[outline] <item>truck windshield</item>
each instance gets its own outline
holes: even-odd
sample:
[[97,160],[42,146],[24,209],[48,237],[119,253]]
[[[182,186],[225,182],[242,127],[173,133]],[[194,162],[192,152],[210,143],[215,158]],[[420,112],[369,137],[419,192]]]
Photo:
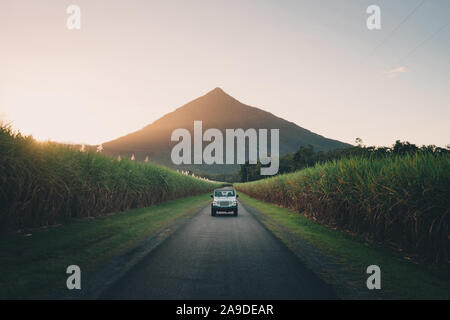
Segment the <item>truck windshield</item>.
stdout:
[[234,190],[216,190],[215,193],[215,197],[231,197],[235,196],[235,194]]

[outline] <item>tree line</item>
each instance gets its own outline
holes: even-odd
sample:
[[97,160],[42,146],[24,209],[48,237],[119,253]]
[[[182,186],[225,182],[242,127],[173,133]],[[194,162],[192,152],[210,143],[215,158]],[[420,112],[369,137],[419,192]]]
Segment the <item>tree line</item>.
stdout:
[[[376,158],[419,153],[426,153],[436,155],[450,155],[450,144],[445,148],[438,147],[434,145],[424,145],[420,147],[407,141],[405,142],[398,140],[390,147],[364,146],[362,139],[358,138],[355,141],[357,145],[347,148],[336,149],[325,152],[323,151],[315,151],[313,145],[302,146],[295,152],[284,155],[280,159],[279,174],[294,172],[305,168],[314,166],[318,163],[323,163],[329,161],[338,160],[352,156],[369,157]],[[268,177],[260,175],[260,171],[261,163],[253,164],[245,163],[241,167],[237,178],[242,182],[253,181]]]

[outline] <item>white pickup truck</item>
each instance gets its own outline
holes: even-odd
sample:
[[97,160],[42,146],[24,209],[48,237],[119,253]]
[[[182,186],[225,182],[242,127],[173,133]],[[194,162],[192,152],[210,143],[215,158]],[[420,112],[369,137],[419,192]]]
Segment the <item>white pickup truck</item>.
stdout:
[[220,211],[225,212],[233,212],[233,215],[236,216],[238,215],[238,202],[237,200],[238,196],[235,190],[231,188],[223,188],[221,189],[216,189],[212,195],[213,201],[211,205],[211,215],[216,217],[216,213]]

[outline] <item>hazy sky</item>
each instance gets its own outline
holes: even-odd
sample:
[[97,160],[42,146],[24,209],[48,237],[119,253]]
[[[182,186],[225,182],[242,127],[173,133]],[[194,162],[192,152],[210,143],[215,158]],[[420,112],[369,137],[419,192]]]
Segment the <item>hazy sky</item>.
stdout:
[[[419,144],[448,145],[450,140],[450,26],[440,30],[450,19],[450,0],[429,0],[410,14],[422,0],[277,1],[150,0],[0,0],[0,117],[13,123],[14,128],[43,139],[97,144],[139,129],[167,113],[216,87],[220,87],[240,101],[263,109],[324,136],[351,143],[360,136],[366,145],[391,145],[396,138]],[[382,30],[369,31],[366,26],[366,8],[372,4],[380,5]],[[71,3],[81,7],[81,30],[68,30],[66,9]]]

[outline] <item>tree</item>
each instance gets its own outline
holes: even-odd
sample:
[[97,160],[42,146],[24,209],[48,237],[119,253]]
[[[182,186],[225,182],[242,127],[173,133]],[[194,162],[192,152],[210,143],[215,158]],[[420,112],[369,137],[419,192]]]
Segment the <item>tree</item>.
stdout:
[[401,142],[400,140],[396,140],[396,142],[393,147],[392,152],[395,154],[402,155],[415,153],[418,151],[418,147],[414,144],[410,144],[409,142]]
[[300,146],[299,150],[295,153],[293,158],[294,164],[294,169],[297,170],[310,166],[315,164],[315,158],[314,147],[310,144],[309,143],[307,147],[301,146]]

